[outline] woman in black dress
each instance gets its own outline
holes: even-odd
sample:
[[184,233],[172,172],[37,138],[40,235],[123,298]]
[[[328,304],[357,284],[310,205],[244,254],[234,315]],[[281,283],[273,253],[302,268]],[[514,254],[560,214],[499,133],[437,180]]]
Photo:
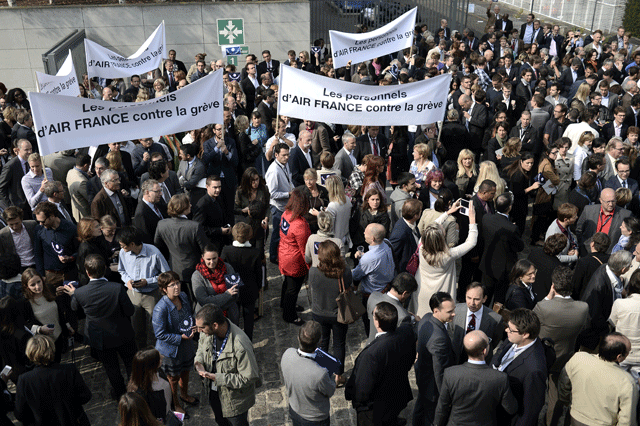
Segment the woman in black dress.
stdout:
[[532,178],[532,171],[534,160],[534,155],[528,152],[524,152],[518,161],[513,162],[504,172],[509,182],[509,186],[514,196],[514,201],[511,212],[511,216],[521,233],[524,233],[526,218],[528,211],[528,205],[529,197],[535,193],[534,191],[542,185],[538,182],[531,182]]
[[389,157],[389,161],[390,183],[395,187],[399,174],[403,172],[409,171],[410,164],[408,159],[407,150],[409,137],[408,134],[407,126],[391,126],[390,129],[391,134],[388,151]]

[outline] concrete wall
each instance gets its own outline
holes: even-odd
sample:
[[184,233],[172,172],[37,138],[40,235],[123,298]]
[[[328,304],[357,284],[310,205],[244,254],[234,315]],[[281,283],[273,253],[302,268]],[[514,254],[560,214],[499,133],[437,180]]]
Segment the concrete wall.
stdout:
[[[42,54],[75,29],[84,29],[88,38],[125,56],[131,55],[154,30],[161,21],[165,20],[167,48],[177,50],[177,58],[183,61],[188,68],[194,61],[194,54],[206,51],[208,60],[221,58],[221,49],[217,43],[216,20],[220,18],[244,18],[245,44],[260,58],[260,52],[264,49],[270,49],[274,59],[286,60],[288,49],[309,50],[310,42],[310,15],[308,2],[287,1],[283,2],[249,2],[123,5],[26,8],[0,8],[0,79],[8,88],[21,87],[26,91],[34,91],[36,86],[34,71],[43,71]],[[244,64],[243,58],[239,64]]]

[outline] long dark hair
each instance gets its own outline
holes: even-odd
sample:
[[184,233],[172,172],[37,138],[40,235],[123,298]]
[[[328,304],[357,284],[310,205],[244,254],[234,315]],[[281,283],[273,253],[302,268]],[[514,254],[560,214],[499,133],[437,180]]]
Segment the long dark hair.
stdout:
[[120,426],[160,426],[163,424],[155,418],[152,413],[148,404],[142,396],[133,392],[126,392],[120,399],[118,407],[120,418]]
[[133,358],[130,379],[127,388],[128,391],[133,392],[140,390],[146,393],[151,392],[154,379],[160,365],[160,360],[161,360],[159,351],[154,348],[149,348],[138,351]]
[[516,263],[512,269],[510,275],[510,281],[511,285],[516,285],[522,287],[521,278],[528,272],[530,268],[536,266],[532,262],[526,259],[519,259]]
[[535,160],[535,156],[530,152],[522,152],[519,160],[515,161],[506,168],[505,169],[506,175],[511,179],[515,173],[519,171],[521,173],[527,178],[529,178],[531,171],[527,172],[521,167],[522,162],[531,159]]
[[317,268],[329,278],[338,279],[343,276],[346,265],[344,260],[341,255],[340,250],[336,243],[329,240],[325,240],[319,244],[318,253],[318,257],[319,263]]
[[408,127],[406,126],[394,126],[393,134],[392,134],[390,138],[390,142],[396,142],[396,141],[404,139],[405,141],[408,140]]
[[631,231],[631,235],[627,244],[624,249],[628,251],[632,251],[640,242],[640,222],[636,217],[630,216],[622,220],[624,224],[629,231]]
[[239,189],[239,192],[244,195],[247,196],[251,194],[252,186],[251,181],[255,176],[259,177],[260,181],[258,188],[258,191],[262,190],[266,188],[266,184],[262,176],[260,175],[255,167],[248,167],[243,173]]
[[292,192],[288,202],[284,209],[292,212],[292,216],[290,218],[291,222],[299,217],[303,217],[305,213],[309,211],[309,200],[303,193],[300,189],[296,188]]

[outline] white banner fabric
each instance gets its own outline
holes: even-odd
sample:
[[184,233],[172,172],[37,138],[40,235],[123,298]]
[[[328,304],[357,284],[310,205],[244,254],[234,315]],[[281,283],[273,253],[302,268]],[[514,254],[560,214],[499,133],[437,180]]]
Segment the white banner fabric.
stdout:
[[399,51],[405,48],[411,47],[413,40],[413,34],[417,13],[417,6],[383,27],[370,32],[356,34],[352,33],[347,33],[330,30],[329,33],[335,68],[345,67],[350,60],[354,64]]
[[120,141],[172,134],[203,127],[209,124],[223,122],[223,90],[222,69],[179,90],[159,98],[137,103],[108,102],[84,98],[72,98],[32,92],[29,93],[35,130],[41,155],[46,155],[54,152]]
[[69,50],[69,53],[64,63],[55,76],[39,72],[36,71],[36,78],[39,92],[44,93],[58,95],[71,96],[75,97],[80,96],[79,84],[72,57],[71,50]]
[[281,66],[278,108],[278,114],[291,117],[330,123],[385,126],[390,125],[410,125],[432,123],[442,120],[446,111],[447,97],[451,76],[447,74],[422,81],[399,85],[383,86],[362,85],[317,75],[287,66]]
[[126,78],[135,74],[139,75],[160,67],[163,59],[167,57],[165,46],[166,42],[164,20],[156,29],[139,49],[131,57],[126,58],[96,43],[87,39],[84,40],[87,65],[87,72],[89,77],[116,78]]

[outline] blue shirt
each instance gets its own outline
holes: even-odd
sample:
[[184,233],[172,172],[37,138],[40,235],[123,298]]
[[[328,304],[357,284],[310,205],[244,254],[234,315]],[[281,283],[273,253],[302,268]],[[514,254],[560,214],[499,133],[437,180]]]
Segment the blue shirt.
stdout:
[[157,281],[157,277],[160,273],[169,271],[170,268],[166,260],[159,250],[154,245],[143,244],[140,253],[137,255],[131,251],[127,252],[121,249],[119,256],[118,272],[120,273],[122,279],[125,284],[130,280],[137,281],[137,280],[146,279],[147,285],[140,288],[133,288],[133,290],[142,293],[148,293],[158,288]]
[[393,279],[395,275],[395,267],[392,252],[390,247],[387,243],[385,238],[385,241],[378,245],[370,246],[368,251],[361,257],[359,265],[352,271],[353,281],[361,280],[362,291],[369,294],[375,291],[382,291]]

